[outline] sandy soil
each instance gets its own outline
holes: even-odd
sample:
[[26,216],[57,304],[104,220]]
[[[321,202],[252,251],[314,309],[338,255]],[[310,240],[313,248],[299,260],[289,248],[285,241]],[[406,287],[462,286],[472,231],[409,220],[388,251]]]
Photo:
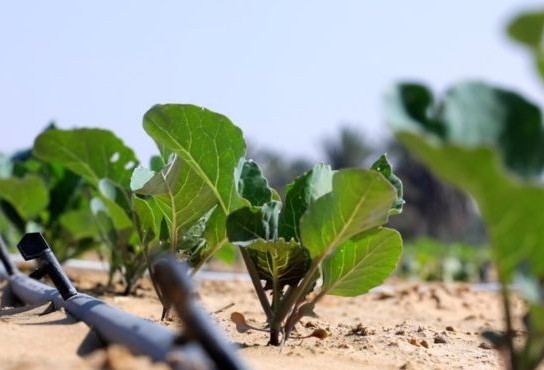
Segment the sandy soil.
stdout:
[[[241,312],[253,326],[264,327],[263,318],[249,281],[217,282],[201,281],[198,288],[204,307],[211,312],[216,312],[213,317],[237,346],[240,354],[253,369],[294,369],[301,370],[321,368],[325,364],[336,369],[501,369],[500,360],[496,352],[478,335],[482,330],[491,328],[498,329],[502,327],[500,301],[495,293],[473,291],[469,286],[460,284],[424,284],[400,282],[392,283],[390,290],[372,293],[356,298],[327,297],[317,308],[319,319],[304,319],[297,332],[302,335],[309,334],[316,328],[327,329],[331,335],[323,340],[313,338],[302,340],[291,340],[282,348],[267,346],[267,334],[255,331],[239,334],[230,320],[231,312]],[[47,306],[29,309],[5,308],[0,311],[0,364],[2,369],[134,369],[165,368],[161,366],[152,366],[145,358],[135,358],[119,347],[95,351],[97,340],[84,323],[77,322],[63,311],[47,313]],[[120,308],[155,321],[160,317],[161,307],[149,285],[145,283],[137,290],[136,297],[122,297],[103,290],[104,277],[96,273],[72,273],[73,280],[82,291],[98,294],[106,301]],[[173,327],[179,326],[177,322],[171,321],[164,324]],[[517,310],[521,311],[523,306],[519,302]]]

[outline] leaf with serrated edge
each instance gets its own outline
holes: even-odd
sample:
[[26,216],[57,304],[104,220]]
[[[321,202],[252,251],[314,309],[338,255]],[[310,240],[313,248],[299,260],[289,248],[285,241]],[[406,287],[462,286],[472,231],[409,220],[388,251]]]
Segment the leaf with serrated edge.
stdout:
[[391,205],[396,197],[396,189],[379,173],[371,170],[351,169],[337,171],[333,178],[333,190],[319,199],[311,205],[301,219],[300,227],[303,245],[309,250],[312,258],[321,258],[352,237],[365,231],[386,223]]
[[369,231],[355,238],[346,241],[324,260],[322,267],[323,275],[323,284],[321,289],[328,294],[342,296],[357,296],[366,293],[372,288],[380,284],[394,271],[402,253],[402,240],[400,234],[393,229],[383,228],[377,228]]
[[257,163],[252,160],[248,160],[244,158],[240,160],[235,172],[235,180],[237,183],[237,190],[240,195],[247,200],[254,206],[262,206],[272,200],[273,193],[271,188],[269,187],[268,182]]
[[294,239],[300,242],[300,232],[299,225],[300,219],[309,206],[318,199],[332,190],[332,180],[334,172],[329,165],[321,164],[317,164],[314,168],[298,178],[286,187],[286,198],[282,213],[280,217],[279,235],[287,240]]
[[391,208],[390,213],[392,215],[397,215],[402,213],[403,206],[405,202],[403,198],[403,186],[402,182],[399,177],[394,174],[392,167],[389,162],[385,153],[370,167],[374,170],[380,173],[394,186],[397,191],[397,196]]

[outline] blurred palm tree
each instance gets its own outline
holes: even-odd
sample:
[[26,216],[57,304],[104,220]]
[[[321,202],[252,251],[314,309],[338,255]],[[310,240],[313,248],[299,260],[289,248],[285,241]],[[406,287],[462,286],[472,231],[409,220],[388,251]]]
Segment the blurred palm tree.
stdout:
[[297,177],[301,175],[312,167],[312,163],[310,161],[303,158],[295,158],[293,159],[286,157],[280,153],[269,149],[255,150],[250,143],[248,146],[248,157],[254,160],[259,164],[268,180],[270,186],[277,190],[283,198],[284,194],[285,186],[291,182]]
[[448,243],[459,241],[475,244],[482,244],[485,240],[485,234],[484,227],[475,204],[467,195],[449,185],[442,182],[434,176],[397,141],[391,140],[386,143],[386,149],[393,164],[395,172],[403,182],[405,204],[402,215],[391,219],[390,224],[401,232],[405,238],[410,239],[426,236]]
[[360,131],[352,127],[342,126],[337,137],[330,138],[323,140],[323,150],[329,164],[335,169],[359,167],[367,163],[369,158],[375,153],[375,149],[365,140],[365,138]]

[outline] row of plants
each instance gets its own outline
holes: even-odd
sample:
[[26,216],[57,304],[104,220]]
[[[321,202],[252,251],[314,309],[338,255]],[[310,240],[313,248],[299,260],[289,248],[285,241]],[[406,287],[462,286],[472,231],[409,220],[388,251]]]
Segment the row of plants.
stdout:
[[144,116],[142,127],[157,145],[158,155],[152,158],[148,167],[142,166],[131,149],[110,131],[86,128],[61,130],[51,127],[37,137],[32,150],[11,163],[10,176],[0,179],[0,197],[3,201],[2,223],[5,234],[10,224],[19,233],[34,228],[43,230],[62,260],[73,257],[91,248],[99,248],[110,262],[110,280],[117,274],[122,276],[126,294],[130,292],[157,255],[166,251],[191,264],[193,275],[217,253],[231,255],[237,248],[243,258],[266,317],[265,330],[270,332],[270,344],[278,345],[289,337],[298,321],[304,316],[314,314],[314,307],[324,295],[357,296],[381,283],[395,268],[401,254],[402,240],[397,231],[383,227],[391,216],[402,211],[402,182],[394,175],[385,155],[380,157],[371,168],[334,170],[326,164],[318,164],[286,186],[284,200],[272,189],[257,163],[246,158],[246,145],[242,131],[225,116],[197,106],[169,104],[153,106]]
[[[25,232],[36,231],[43,232],[54,245],[59,259],[63,261],[81,254],[87,250],[100,248],[96,237],[98,231],[93,222],[89,207],[89,187],[83,182],[81,177],[60,165],[43,161],[34,156],[31,149],[19,152],[11,157],[0,155],[0,231],[10,244],[14,246]],[[45,130],[50,130],[55,127],[51,125]]]
[[[128,295],[156,256],[166,251],[189,263],[196,274],[214,255],[231,256],[239,251],[247,268],[267,323],[260,329],[269,332],[271,345],[279,345],[293,335],[296,324],[305,316],[313,316],[316,304],[326,295],[357,296],[380,284],[395,268],[401,255],[402,239],[395,230],[385,227],[390,217],[402,212],[403,202],[402,184],[383,155],[369,168],[335,169],[320,163],[293,180],[281,193],[271,187],[258,164],[247,157],[243,132],[225,116],[197,106],[169,104],[153,106],[144,116],[143,129],[157,143],[158,154],[144,167],[132,151],[112,131],[96,129],[59,130],[51,126],[36,138],[33,149],[10,158],[0,157],[0,232],[13,242],[25,231],[43,231],[62,261],[94,249],[105,255],[110,263],[110,280],[121,275]],[[502,285],[506,331],[484,333],[502,351],[509,369],[533,369],[544,359],[544,231],[542,223],[544,204],[542,173],[544,166],[544,128],[540,108],[517,93],[479,82],[468,82],[453,86],[438,100],[426,86],[416,83],[403,83],[391,88],[386,99],[386,115],[399,140],[439,177],[471,195],[477,203],[485,223],[492,255],[471,255],[474,249],[458,247],[468,260],[492,258]],[[509,34],[530,50],[541,73],[544,13],[524,13],[509,26]],[[515,345],[510,285],[514,282],[527,302],[526,341]],[[424,252],[438,249],[432,242],[421,241],[411,249],[421,265],[430,265]],[[241,314],[232,316],[241,331],[249,327]],[[431,274],[445,274],[443,261]]]
[[405,243],[401,262],[397,273],[400,277],[425,281],[442,281],[449,282],[453,281],[474,282],[474,283],[495,281],[494,272],[487,246],[468,244],[458,242],[452,243],[443,243],[434,239],[426,238],[420,238]]

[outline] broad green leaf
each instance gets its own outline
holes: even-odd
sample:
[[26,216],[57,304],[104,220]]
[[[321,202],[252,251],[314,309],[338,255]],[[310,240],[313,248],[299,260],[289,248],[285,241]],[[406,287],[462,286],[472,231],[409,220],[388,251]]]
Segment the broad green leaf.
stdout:
[[49,219],[50,223],[54,223],[58,219],[65,213],[79,207],[84,197],[85,199],[83,181],[82,177],[70,171],[59,165],[46,163],[39,160],[41,166],[42,178],[46,179],[49,190],[50,203],[48,208],[49,214]]
[[390,213],[392,215],[396,215],[401,213],[403,206],[405,202],[403,198],[403,185],[401,180],[393,172],[392,166],[390,164],[385,153],[372,165],[371,169],[372,169],[382,174],[395,188],[397,192],[397,196],[391,208]]
[[[418,109],[411,108],[412,100],[408,98],[425,87],[411,84],[402,84],[394,87],[386,96],[386,109],[389,121],[397,131],[424,132],[431,133],[448,143],[470,147],[489,146],[497,148],[507,166],[521,176],[531,177],[540,175],[544,167],[544,128],[539,108],[515,93],[477,82],[464,82],[456,85],[447,91],[440,105],[434,107],[429,104],[425,110],[426,116],[422,116]],[[429,122],[434,122],[443,130],[443,134],[437,134],[436,130],[429,128]]]
[[235,172],[235,180],[237,183],[237,190],[240,195],[241,196],[246,199],[254,206],[262,206],[271,201],[273,192],[269,185],[260,168],[253,160],[246,160],[245,158],[240,160]]
[[536,53],[542,46],[542,39],[544,31],[544,11],[535,11],[533,12],[525,12],[516,16],[515,18],[510,21],[507,30],[509,36],[514,40],[529,48]]
[[276,240],[266,240],[260,239],[256,240],[248,247],[250,255],[254,262],[258,272],[260,279],[266,281],[265,289],[277,289],[281,291],[285,285],[296,286],[308,270],[311,262],[309,254],[307,250],[294,240],[288,242],[281,238]]
[[443,119],[448,128],[448,141],[452,143],[470,146],[480,146],[484,145],[497,146],[507,166],[523,176],[540,175],[544,166],[544,133],[541,113],[540,109],[517,94],[480,83],[465,83],[456,86],[448,91],[443,104]]
[[526,47],[533,56],[535,67],[539,73],[541,78],[544,78],[544,46],[542,42],[543,41],[544,25],[544,11],[541,9],[533,11],[525,12],[518,15],[510,21],[507,30],[508,35],[515,41]]
[[352,237],[365,231],[387,223],[389,211],[396,197],[396,190],[380,173],[370,170],[346,169],[338,171],[334,174],[332,191],[321,197],[311,205],[301,219],[300,224],[302,243],[309,251],[313,258],[320,258],[329,253]]
[[[401,130],[413,130],[418,127],[439,137],[443,138],[445,135],[445,128],[444,123],[433,117],[434,99],[431,91],[425,86],[413,83],[404,83],[396,86],[387,93],[385,101],[388,120],[394,123],[396,129]],[[403,105],[398,103],[403,101]]]
[[332,191],[332,180],[334,172],[329,165],[322,164],[318,164],[311,170],[299,177],[286,187],[286,200],[280,218],[279,235],[287,240],[295,239],[300,242],[300,229],[299,225],[300,219],[311,204],[324,195]]
[[29,175],[23,178],[10,178],[0,179],[0,198],[8,203],[17,211],[18,215],[26,221],[33,217],[37,216],[46,209],[49,202],[49,198],[48,191],[45,184],[41,178],[33,175]]
[[140,168],[135,169],[131,182],[131,188],[138,194],[151,196],[155,199],[167,222],[174,245],[178,246],[183,236],[195,223],[218,203],[212,191],[205,183],[189,166],[185,165],[179,157],[175,156],[172,162],[168,163],[162,170],[156,173]]
[[130,195],[128,194],[128,190],[121,187],[110,179],[104,178],[99,181],[98,186],[98,195],[110,210],[111,216],[115,217],[114,223],[117,227],[121,222],[124,226],[128,224],[133,225],[132,216],[133,212]]
[[247,202],[238,196],[234,177],[234,173],[240,159],[244,156],[245,146],[242,131],[237,127],[225,116],[193,105],[184,105],[168,104],[153,106],[144,116],[144,129],[155,141],[163,154],[168,151],[176,153],[211,190],[223,211],[227,213],[247,205]]
[[109,179],[122,188],[128,188],[133,168],[137,166],[138,162],[132,150],[110,131],[99,129],[85,129],[59,130],[55,129],[47,131],[38,136],[35,142],[33,154],[37,157],[48,162],[60,164],[83,177],[96,187],[101,179]]
[[281,206],[280,202],[273,201],[261,207],[245,207],[232,212],[227,218],[227,231],[228,239],[233,243],[240,246],[245,246],[249,243],[257,239],[273,240],[278,238],[278,224]]
[[[409,117],[408,102],[394,92],[388,96],[388,106],[394,113],[387,119],[398,131],[397,138],[438,176],[472,195],[477,202],[482,213],[501,275],[505,279],[509,279],[516,266],[528,264],[534,273],[541,277],[544,272],[544,250],[540,247],[544,241],[544,231],[541,226],[544,221],[542,210],[544,206],[544,188],[528,183],[522,183],[507,172],[505,165],[522,175],[540,174],[543,147],[541,143],[542,125],[540,111],[532,104],[513,93],[480,84],[464,84],[450,90],[442,106],[442,118],[448,133],[445,139],[441,140],[427,130],[413,117]],[[402,110],[407,114],[404,118],[397,113]],[[451,131],[458,132],[452,138]]]
[[124,235],[127,235],[126,239],[128,240],[128,235],[133,232],[133,225],[132,221],[121,206],[118,205],[115,201],[104,196],[101,196],[91,199],[91,211],[96,215],[101,212],[102,212],[110,219],[111,223],[116,230]]
[[402,253],[402,240],[400,235],[396,230],[385,228],[379,228],[368,231],[357,237],[346,241],[323,261],[323,284],[321,289],[328,294],[342,296],[358,296],[366,293],[372,288],[380,284],[394,271]]
[[76,210],[71,210],[64,213],[60,216],[59,221],[62,227],[69,232],[74,240],[94,237],[98,235],[98,229],[93,216],[89,209],[74,209]]
[[541,246],[544,242],[544,212],[544,188],[531,184],[523,184],[510,177],[501,164],[496,152],[488,148],[469,148],[453,145],[441,145],[423,137],[405,132],[396,134],[400,141],[410,149],[423,163],[444,180],[471,194],[477,202],[484,219],[499,269],[505,278],[509,277],[516,267],[527,263],[538,276],[544,276],[544,250]]
[[[95,219],[96,224],[100,232],[101,236],[103,240],[108,242],[110,246],[116,246],[118,239],[116,229],[111,218],[108,214],[108,210],[106,206],[99,197],[95,197],[91,199],[90,204],[91,211]],[[115,256],[116,254],[114,250],[111,250],[111,255]]]
[[138,227],[141,233],[140,238],[140,242],[145,244],[159,237],[161,228],[161,223],[164,217],[155,199],[152,198],[148,199],[142,199],[133,194],[132,198],[132,202],[135,215],[137,219]]

